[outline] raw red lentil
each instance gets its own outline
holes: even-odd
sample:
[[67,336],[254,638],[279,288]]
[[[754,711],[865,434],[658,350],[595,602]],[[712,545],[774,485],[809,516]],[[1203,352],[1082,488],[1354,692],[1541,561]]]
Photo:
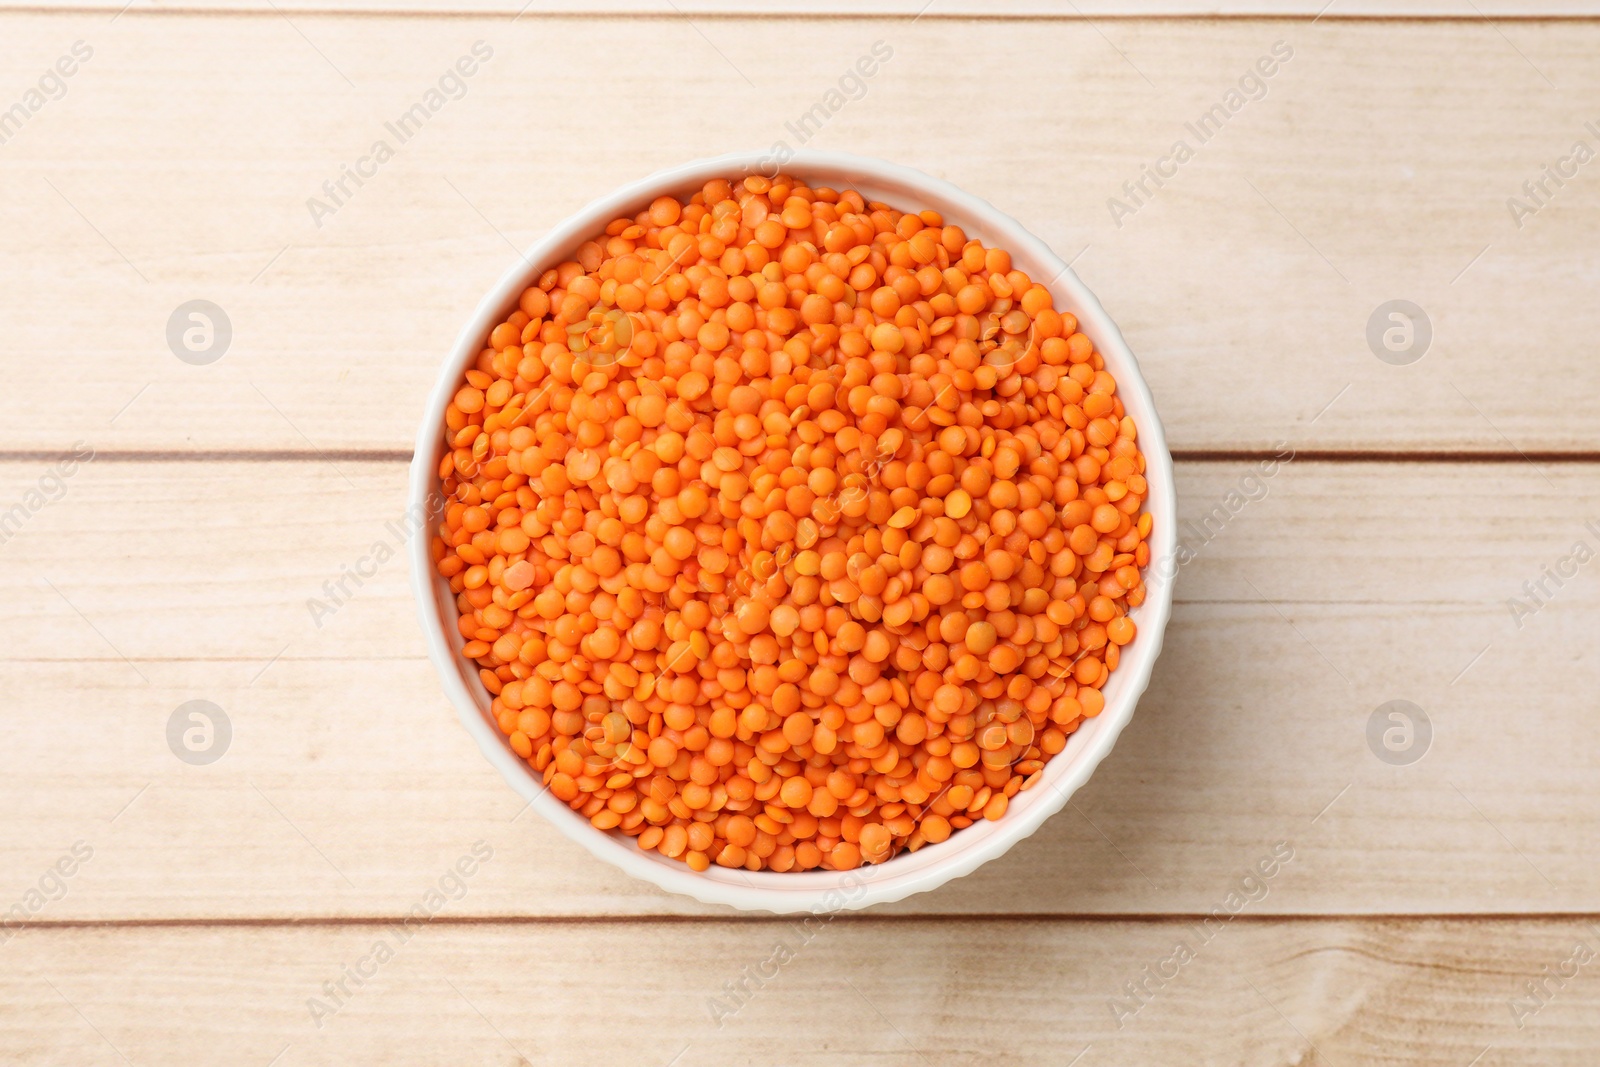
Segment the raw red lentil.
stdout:
[[1042,285],[932,211],[909,213],[790,177],[711,181],[685,202],[662,196],[632,218],[619,218],[525,290],[516,308],[494,327],[446,411],[442,488],[450,502],[432,543],[433,559],[456,595],[464,656],[476,662],[501,731],[554,795],[594,823],[701,871],[713,864],[757,870],[848,869],[941,841],[980,819],[998,820],[1084,719],[1104,709],[1103,685],[1137,630],[1127,613],[1143,601],[1150,529],[1144,456],[1102,356]]

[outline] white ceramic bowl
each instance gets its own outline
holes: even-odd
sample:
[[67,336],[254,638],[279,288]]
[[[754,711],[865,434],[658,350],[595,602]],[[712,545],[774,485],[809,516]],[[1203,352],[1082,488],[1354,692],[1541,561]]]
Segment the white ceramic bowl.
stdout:
[[[412,583],[430,656],[464,726],[499,773],[547,820],[599,858],[666,890],[744,910],[792,913],[858,909],[928,891],[1004,853],[1061,808],[1108,753],[1149,682],[1170,612],[1172,581],[1150,582],[1151,596],[1131,613],[1139,631],[1105,686],[1105,709],[1073,733],[1065,750],[1047,762],[1041,782],[1014,797],[1004,818],[959,830],[944,842],[849,872],[774,873],[712,868],[696,874],[683,863],[641,850],[627,836],[599,830],[544,790],[536,772],[512,752],[489,714],[490,699],[473,666],[462,658],[454,599],[428,558],[431,537],[423,533],[409,542]],[[1174,558],[1176,506],[1171,459],[1151,394],[1124,339],[1096,298],[1053,251],[1014,220],[980,198],[922,172],[881,160],[839,153],[799,152],[781,168],[815,186],[854,187],[866,197],[910,212],[932,207],[971,236],[1009,250],[1017,268],[1048,285],[1059,309],[1072,312],[1101,353],[1139,430],[1139,444],[1147,460],[1152,565]],[[727,154],[664,170],[594,201],[539,240],[479,304],[444,362],[423,416],[410,475],[409,502],[416,515],[438,498],[444,411],[489,330],[515,305],[522,291],[545,269],[571,257],[578,246],[618,216],[635,214],[659,195],[687,196],[711,179],[775,172],[766,153]]]

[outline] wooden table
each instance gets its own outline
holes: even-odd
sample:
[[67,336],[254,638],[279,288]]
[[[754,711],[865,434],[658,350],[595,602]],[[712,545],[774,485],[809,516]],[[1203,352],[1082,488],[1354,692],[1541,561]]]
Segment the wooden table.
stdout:
[[[1546,20],[1487,2],[1296,3],[1289,18],[1261,19],[1259,5],[1067,3],[877,0],[868,11],[796,18],[791,2],[610,0],[517,10],[516,0],[197,0],[178,6],[81,0],[66,12],[8,0],[0,4],[0,110],[1,212],[6,418],[0,422],[0,545],[5,741],[0,753],[0,1061],[23,1064],[1114,1064],[1592,1064],[1600,1060],[1600,708],[1600,359],[1600,162],[1578,163],[1573,145],[1600,146],[1600,14],[1592,3],[1543,4]],[[932,894],[826,923],[815,933],[662,894],[596,861],[521,807],[458,726],[424,654],[394,532],[422,399],[462,320],[518,249],[599,192],[685,158],[781,141],[822,100],[811,146],[878,154],[944,176],[1015,214],[1074,263],[1139,353],[1175,448],[1189,562],[1152,687],[1114,754],[1066,809],[1004,858]],[[834,108],[826,94],[880,40],[893,55]],[[191,300],[221,308],[229,338],[187,317]],[[482,41],[472,76],[441,80]],[[794,959],[754,982],[780,942]]]

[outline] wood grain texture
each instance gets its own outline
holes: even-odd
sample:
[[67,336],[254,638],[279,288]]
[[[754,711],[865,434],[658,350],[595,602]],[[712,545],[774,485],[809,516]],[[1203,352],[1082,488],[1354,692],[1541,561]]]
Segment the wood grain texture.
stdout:
[[[0,1061],[9,1064],[834,1064],[1590,1066],[1600,1055],[1600,878],[1592,859],[1600,812],[1600,659],[1600,403],[1597,163],[1556,184],[1543,177],[1581,142],[1600,149],[1600,7],[1592,0],[1131,0],[867,0],[534,0],[399,0],[78,0],[67,8],[0,0],[0,354],[6,404],[0,444]],[[993,201],[1074,261],[1137,351],[1176,450],[1184,563],[1163,657],[1129,730],[1073,803],[1010,853],[930,895],[804,927],[699,905],[626,878],[524,810],[458,726],[422,650],[397,529],[416,418],[460,323],[520,250],[596,194],[687,158],[774,144],[879,39],[895,56],[809,142],[917,165]],[[480,39],[494,57],[320,227],[306,206]],[[1424,307],[1434,338],[1414,365],[1387,365],[1368,348],[1368,317],[1394,298]],[[232,345],[210,366],[180,362],[166,340],[173,309],[201,298],[227,311]],[[222,707],[233,736],[221,760],[191,766],[168,748],[174,710],[195,699]],[[1400,698],[1424,709],[1433,734],[1420,761],[1381,760],[1369,737],[1375,708]],[[1280,40],[1295,55],[1205,144],[1187,129]],[[1196,153],[1144,203],[1122,190],[1182,137]],[[94,54],[60,87],[40,77],[79,41]],[[1300,456],[1265,475],[1254,453]]]
[[[421,926],[403,943],[390,927],[188,928],[29,931],[13,942],[0,975],[0,1056],[15,1064],[63,1063],[318,1064],[747,1064],[1102,1065],[1362,1064],[1389,1067],[1588,1067],[1600,1042],[1600,935],[1589,921],[1317,921],[1286,923],[1234,919],[1205,940],[1189,923],[821,919],[807,931],[787,922]],[[1577,954],[1590,955],[1535,1014],[1512,1013],[1527,986]],[[1124,990],[1140,980],[1152,991],[1142,1003]],[[742,980],[751,992],[736,1009],[730,987]],[[371,954],[381,940],[394,954],[379,965]],[[1168,963],[1180,943],[1190,950],[1182,965]],[[359,967],[368,975],[357,985],[342,972]],[[322,988],[343,979],[348,997]]]
[[[586,0],[282,0],[274,3],[252,0],[136,0],[75,0],[71,8],[113,14],[126,7],[134,14],[213,12],[244,13],[347,13],[392,17],[402,15],[528,16],[589,15],[678,18],[687,17],[860,17],[887,16],[934,20],[956,18],[1055,20],[1172,17],[1260,17],[1340,20],[1354,18],[1500,19],[1589,18],[1600,14],[1600,4],[1592,0],[1539,0],[1520,4],[1514,0],[1340,0],[1170,0],[1078,0],[1070,5],[1051,0],[844,0]],[[36,0],[0,0],[0,11],[31,11],[45,7]]]
[[[1198,555],[1177,573],[1175,616],[1150,690],[1117,749],[1082,792],[1037,834],[974,875],[890,909],[904,913],[1204,914],[1278,840],[1291,843],[1298,857],[1258,909],[1263,915],[1600,912],[1600,885],[1587,842],[1600,812],[1600,752],[1591,724],[1600,672],[1590,641],[1600,617],[1594,562],[1576,569],[1520,627],[1507,602],[1583,542],[1600,548],[1600,474],[1593,465],[1308,463],[1291,460],[1267,478],[1246,464],[1179,464],[1183,538]],[[404,913],[409,891],[481,838],[497,848],[496,875],[460,907],[470,916],[725,913],[661,893],[596,861],[529,812],[482,760],[443,697],[424,654],[401,558],[381,564],[337,610],[314,620],[309,600],[332,604],[324,584],[400,545],[385,523],[402,511],[403,469],[398,463],[92,461],[0,549],[0,589],[12,611],[0,626],[0,679],[16,710],[0,766],[0,885],[17,897],[78,839],[96,850],[69,893],[34,916],[44,920],[380,916]],[[212,766],[184,766],[168,749],[165,730],[175,708],[193,698],[217,702],[233,722],[232,748]],[[1367,746],[1368,719],[1377,706],[1397,697],[1420,704],[1432,721],[1432,749],[1412,766],[1384,765]],[[41,475],[35,464],[0,466],[0,500],[18,499]]]
[[[787,129],[878,39],[895,57],[811,139],[810,146],[879,154],[946,177],[1019,217],[1074,264],[1123,327],[1149,378],[1176,449],[1266,449],[1277,441],[1337,450],[1580,451],[1600,449],[1600,364],[1592,359],[1600,312],[1593,295],[1600,188],[1585,168],[1519,228],[1506,203],[1598,124],[1600,26],[1591,22],[1166,20],[1005,22],[894,18],[794,19],[373,18],[314,15],[148,15],[138,5],[113,22],[102,12],[3,15],[0,106],[9,106],[79,39],[95,56],[0,148],[0,262],[10,417],[0,427],[0,449],[45,449],[84,439],[103,449],[407,449],[440,360],[480,294],[538,235],[597,193],[686,158],[797,139]],[[496,56],[320,228],[306,206],[479,39]],[[198,297],[220,303],[232,321],[232,346],[217,364],[190,367],[169,352],[164,332],[174,308]],[[1379,304],[1402,297],[1422,305],[1433,325],[1432,347],[1414,366],[1385,365],[1367,348],[1367,321]],[[1281,39],[1295,55],[1204,145],[1186,130]],[[1196,152],[1134,215],[1114,221],[1107,202],[1184,138]]]

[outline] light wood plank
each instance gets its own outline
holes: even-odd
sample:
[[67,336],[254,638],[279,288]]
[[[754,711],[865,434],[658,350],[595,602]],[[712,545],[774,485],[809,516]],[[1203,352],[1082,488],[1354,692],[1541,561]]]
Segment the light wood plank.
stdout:
[[[1588,649],[1600,615],[1594,562],[1577,571],[1520,630],[1506,602],[1582,541],[1600,547],[1600,470],[1590,465],[1290,464],[1256,482],[1243,464],[1180,464],[1181,515],[1196,524],[1234,489],[1260,496],[1226,521],[1178,576],[1176,614],[1150,691],[1113,755],[1069,808],[1007,856],[960,882],[896,906],[902,912],[1145,914],[1205,912],[1277,840],[1290,842],[1298,856],[1259,910],[1264,914],[1600,911],[1600,885],[1587,842],[1600,812],[1600,755],[1591,726],[1600,670]],[[318,628],[306,602],[382,542],[397,543],[383,522],[401,511],[404,470],[396,463],[141,463],[95,460],[0,549],[0,585],[10,610],[0,629],[7,740],[0,761],[0,885],[14,903],[75,840],[97,850],[65,896],[36,914],[37,919],[396,915],[411,905],[407,893],[481,838],[498,849],[493,874],[460,908],[477,916],[704,913],[710,910],[622,877],[526,813],[458,727],[423,655],[402,561],[387,563]],[[1396,697],[1417,702],[1433,722],[1432,750],[1414,766],[1385,766],[1366,745],[1367,720],[1377,706]],[[232,749],[211,767],[184,766],[168,750],[165,731],[174,709],[193,698],[217,702],[233,722]],[[0,501],[17,500],[41,469],[17,463],[0,466]]]
[[[1324,0],[1100,0],[1082,0],[1069,6],[1047,0],[869,0],[854,4],[844,0],[767,0],[680,0],[674,4],[653,0],[448,0],[286,0],[273,5],[256,0],[186,0],[182,7],[159,0],[135,0],[132,14],[201,10],[235,13],[274,13],[274,8],[291,14],[342,12],[377,15],[442,14],[486,16],[619,15],[654,17],[728,17],[893,16],[933,19],[949,18],[1108,19],[1174,17],[1364,18],[1499,19],[1582,18],[1600,15],[1600,5],[1593,0],[1540,0],[1523,4],[1508,0],[1485,0],[1477,6],[1464,0],[1339,0],[1335,6]],[[115,13],[126,5],[116,0],[76,0],[74,8]],[[0,10],[34,11],[42,6],[35,0],[0,0]]]
[[[886,156],[954,180],[1026,221],[1075,265],[1121,323],[1153,386],[1176,449],[1265,448],[1284,438],[1304,448],[1562,451],[1600,448],[1600,364],[1591,358],[1600,315],[1592,296],[1600,187],[1586,168],[1519,230],[1505,203],[1589,134],[1583,101],[1600,97],[1596,23],[1131,20],[1107,24],[891,19],[757,19],[407,18],[137,15],[109,21],[103,13],[4,15],[0,104],[16,99],[79,38],[96,54],[0,151],[0,265],[11,415],[0,429],[0,449],[54,449],[81,438],[108,449],[406,449],[438,363],[478,297],[527,244],[594,194],[688,157],[775,142],[878,39],[896,54],[810,145]],[[317,227],[305,205],[480,38],[496,57],[332,218]],[[197,297],[220,303],[233,321],[233,346],[218,364],[190,367],[169,353],[163,333],[175,307]],[[1421,303],[1435,326],[1431,351],[1412,367],[1380,363],[1364,340],[1370,314],[1396,297]],[[1204,146],[1185,130],[1281,39],[1296,50],[1266,88]],[[1107,202],[1184,137],[1198,152],[1142,209],[1116,226]]]
[[[809,936],[787,922],[422,926],[380,966],[362,962],[381,939],[394,948],[398,936],[384,927],[157,928],[31,931],[17,940],[0,972],[0,1052],[9,1064],[71,1063],[312,1064],[577,1063],[985,1064],[1377,1064],[1413,1067],[1589,1066],[1600,1051],[1600,989],[1594,924],[1580,921],[1262,923],[1238,917],[1206,940],[1189,924],[816,919]],[[1511,1005],[1546,968],[1559,969],[1576,954],[1587,959],[1519,1029]],[[1190,951],[1135,1014],[1123,989],[1172,956],[1179,942]],[[308,1002],[335,1003],[322,987],[359,964],[370,974],[318,1028]],[[727,987],[762,965],[768,977],[735,1012]]]

